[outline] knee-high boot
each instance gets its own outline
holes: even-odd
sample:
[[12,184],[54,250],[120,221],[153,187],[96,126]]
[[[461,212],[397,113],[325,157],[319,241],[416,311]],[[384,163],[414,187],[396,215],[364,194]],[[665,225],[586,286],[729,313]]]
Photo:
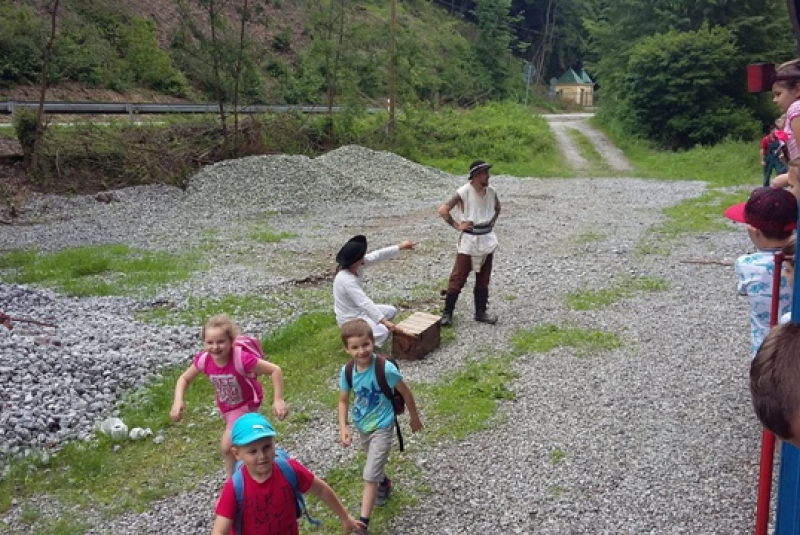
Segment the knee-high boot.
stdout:
[[459,293],[447,293],[445,299],[445,305],[441,321],[441,326],[449,326],[452,324],[453,316],[454,309],[459,296]]
[[488,314],[486,311],[488,302],[488,288],[474,288],[475,306],[475,321],[491,324],[495,324],[498,320],[497,316]]

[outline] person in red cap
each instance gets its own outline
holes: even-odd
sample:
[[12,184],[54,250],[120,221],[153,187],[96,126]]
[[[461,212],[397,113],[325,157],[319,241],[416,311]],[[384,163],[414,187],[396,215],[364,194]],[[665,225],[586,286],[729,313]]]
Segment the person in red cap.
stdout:
[[[440,206],[438,212],[448,225],[460,232],[456,258],[449,279],[441,325],[446,326],[451,324],[456,303],[460,293],[471,271],[476,271],[474,292],[475,308],[475,321],[491,324],[497,323],[497,316],[487,313],[489,286],[493,262],[493,255],[498,245],[494,227],[501,210],[501,206],[495,190],[489,184],[489,170],[491,165],[481,160],[476,160],[469,167],[469,182],[458,189],[453,196]],[[457,206],[459,221],[454,220],[452,213]]]
[[[735,267],[738,279],[738,293],[749,298],[751,326],[751,350],[754,357],[770,328],[770,319],[773,288],[774,256],[790,239],[797,226],[798,210],[798,202],[794,195],[788,191],[780,188],[760,187],[752,192],[747,202],[734,205],[725,210],[724,215],[731,220],[747,224],[748,236],[757,249],[755,253],[743,255],[736,260]],[[791,289],[785,277],[782,276],[779,290],[779,314],[789,313],[791,302]]]

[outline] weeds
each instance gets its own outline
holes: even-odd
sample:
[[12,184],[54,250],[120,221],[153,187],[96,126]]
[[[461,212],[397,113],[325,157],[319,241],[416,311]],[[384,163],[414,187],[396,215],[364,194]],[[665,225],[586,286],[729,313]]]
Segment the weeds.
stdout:
[[563,327],[551,324],[524,330],[518,330],[513,336],[514,352],[518,355],[532,353],[545,353],[558,347],[575,347],[577,356],[585,356],[591,353],[602,351],[608,351],[620,348],[623,342],[616,334],[607,332],[586,330],[581,328]]
[[664,291],[668,289],[668,284],[665,280],[649,277],[627,277],[617,285],[612,287],[599,290],[591,290],[569,293],[566,298],[569,306],[576,310],[598,309],[607,306],[620,299],[632,297],[638,292],[651,292]]

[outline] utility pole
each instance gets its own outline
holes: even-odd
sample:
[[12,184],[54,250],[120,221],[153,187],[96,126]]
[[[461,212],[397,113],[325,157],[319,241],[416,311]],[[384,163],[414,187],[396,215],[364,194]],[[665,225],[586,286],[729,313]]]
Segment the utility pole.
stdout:
[[389,83],[389,121],[388,128],[390,141],[393,140],[395,123],[396,79],[396,52],[396,4],[397,0],[391,0],[390,35],[390,60]]

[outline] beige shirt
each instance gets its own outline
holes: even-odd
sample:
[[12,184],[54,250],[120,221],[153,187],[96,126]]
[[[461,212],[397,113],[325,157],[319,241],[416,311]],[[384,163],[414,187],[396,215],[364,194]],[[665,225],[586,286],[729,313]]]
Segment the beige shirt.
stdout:
[[[472,221],[474,225],[481,225],[490,223],[495,216],[495,206],[497,198],[495,190],[490,186],[486,188],[485,195],[481,196],[469,182],[458,189],[457,193],[462,201],[459,205],[461,221]],[[458,253],[473,256],[480,256],[492,254],[498,246],[498,242],[495,233],[492,231],[483,235],[475,235],[463,232],[459,235]]]

